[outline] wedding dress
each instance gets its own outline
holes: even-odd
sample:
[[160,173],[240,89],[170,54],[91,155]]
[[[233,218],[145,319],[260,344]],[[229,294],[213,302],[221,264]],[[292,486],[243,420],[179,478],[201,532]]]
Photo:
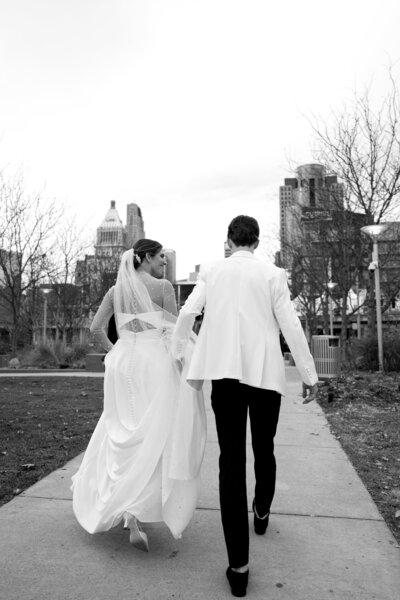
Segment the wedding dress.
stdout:
[[[128,513],[143,523],[164,521],[175,538],[179,538],[193,515],[199,492],[199,474],[205,446],[206,422],[203,395],[186,384],[186,374],[193,345],[194,334],[185,354],[185,365],[181,374],[169,351],[171,334],[176,320],[176,303],[172,285],[167,280],[158,280],[145,273],[138,275],[133,268],[133,251],[128,251],[123,255],[116,285],[106,295],[93,321],[92,329],[109,353],[105,356],[104,410],[92,436],[79,469],[72,479],[73,509],[79,523],[90,533],[105,531],[117,525]],[[119,338],[114,347],[104,332],[112,314],[115,316]]]

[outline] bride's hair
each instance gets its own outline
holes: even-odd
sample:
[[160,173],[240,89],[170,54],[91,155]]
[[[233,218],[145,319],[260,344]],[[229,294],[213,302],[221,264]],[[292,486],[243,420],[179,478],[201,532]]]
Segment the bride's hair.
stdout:
[[153,258],[162,248],[162,244],[156,241],[149,239],[144,238],[139,240],[133,245],[134,257],[134,268],[137,269],[145,258],[146,254],[150,254]]

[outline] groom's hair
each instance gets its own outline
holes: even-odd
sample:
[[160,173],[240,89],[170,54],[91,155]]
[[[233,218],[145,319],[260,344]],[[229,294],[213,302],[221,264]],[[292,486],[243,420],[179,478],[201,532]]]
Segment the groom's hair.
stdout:
[[229,225],[227,237],[237,246],[250,246],[256,243],[259,239],[259,226],[257,221],[252,217],[243,215],[239,215],[233,219]]

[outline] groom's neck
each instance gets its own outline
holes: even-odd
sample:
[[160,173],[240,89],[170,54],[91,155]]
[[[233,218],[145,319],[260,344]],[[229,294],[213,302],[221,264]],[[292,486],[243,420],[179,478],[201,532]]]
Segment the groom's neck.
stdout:
[[232,242],[231,251],[232,254],[239,251],[245,251],[249,252],[254,253],[254,249],[255,249],[254,245],[250,246],[237,246],[233,243]]

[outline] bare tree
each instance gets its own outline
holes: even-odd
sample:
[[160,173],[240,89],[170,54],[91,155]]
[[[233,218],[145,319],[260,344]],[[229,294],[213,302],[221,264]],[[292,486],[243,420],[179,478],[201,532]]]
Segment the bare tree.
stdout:
[[87,318],[87,312],[85,307],[83,286],[75,286],[75,273],[79,256],[85,252],[90,245],[86,239],[83,227],[77,225],[75,217],[65,217],[62,222],[57,228],[57,233],[48,267],[48,279],[52,286],[52,293],[49,299],[49,312],[57,330],[57,336],[65,341],[69,332],[72,333],[83,326]]
[[327,120],[313,116],[309,121],[316,137],[317,145],[314,157],[329,171],[338,175],[346,188],[347,209],[367,215],[369,223],[378,223],[398,215],[400,207],[400,111],[399,92],[392,74],[389,69],[390,90],[386,97],[374,103],[379,105],[375,109],[369,88],[361,94],[355,91],[350,102],[331,114]]
[[[383,99],[373,100],[371,88],[360,94],[355,90],[350,101],[332,113],[328,119],[313,117],[309,120],[316,138],[316,148],[314,154],[316,161],[324,166],[328,174],[336,174],[343,186],[343,193],[331,207],[338,225],[333,229],[335,238],[330,245],[336,267],[335,279],[339,284],[334,294],[342,293],[340,303],[343,326],[347,317],[347,295],[355,285],[355,279],[367,288],[366,302],[370,319],[370,328],[374,329],[374,299],[372,277],[368,277],[367,265],[370,254],[370,241],[360,239],[358,228],[349,225],[349,215],[360,220],[359,226],[393,220],[400,215],[400,110],[399,91],[389,68],[389,91]],[[400,262],[400,236],[395,240],[392,235],[389,251],[381,262],[384,295],[383,312],[389,307],[400,290],[400,270],[392,267]],[[385,277],[384,272],[391,264],[390,277]]]
[[264,230],[260,237],[259,245],[256,251],[257,255],[261,258],[270,262],[275,262],[276,253],[279,248],[279,237],[277,227],[270,226]]
[[31,194],[26,191],[23,175],[18,174],[14,177],[6,177],[3,172],[0,176],[0,229],[1,235],[0,246],[1,302],[3,309],[8,311],[10,315],[11,331],[11,347],[13,351],[16,349],[19,330],[22,326],[21,319],[23,299],[29,290],[38,286],[48,271],[49,256],[52,240],[52,234],[61,216],[62,210],[55,202],[47,200],[40,194]]
[[356,289],[367,275],[368,253],[367,242],[361,234],[360,228],[364,223],[363,216],[346,210],[333,210],[324,218],[303,219],[300,225],[296,243],[286,250],[290,252],[292,264],[292,292],[303,307],[312,334],[321,326],[326,334],[329,330],[329,314],[332,306],[336,315],[340,316],[342,339],[346,338],[349,318],[363,307],[361,303],[351,308],[348,301],[351,291]]

